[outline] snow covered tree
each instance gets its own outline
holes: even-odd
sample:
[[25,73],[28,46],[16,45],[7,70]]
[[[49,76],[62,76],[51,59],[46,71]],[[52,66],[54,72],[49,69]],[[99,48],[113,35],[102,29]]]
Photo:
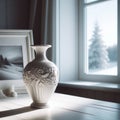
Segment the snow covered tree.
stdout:
[[107,48],[108,54],[110,61],[111,62],[117,62],[117,45],[112,45],[114,46],[111,46]]
[[104,43],[101,37],[99,25],[96,23],[94,28],[92,37],[90,41],[91,43],[89,47],[89,60],[88,58],[89,62],[89,69],[102,69],[107,67],[108,65],[108,63],[109,59],[107,50],[105,45],[104,44]]

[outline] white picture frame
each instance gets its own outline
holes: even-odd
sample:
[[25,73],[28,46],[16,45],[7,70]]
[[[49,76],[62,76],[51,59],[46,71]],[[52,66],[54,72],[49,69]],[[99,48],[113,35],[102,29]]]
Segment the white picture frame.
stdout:
[[[12,88],[14,87],[15,89],[20,88],[24,88],[23,76],[21,77],[23,71],[19,74],[21,75],[15,75],[15,77],[14,77],[12,75],[12,72],[16,74],[18,74],[18,73],[13,70],[17,60],[14,58],[17,56],[19,62],[16,63],[20,63],[22,66],[22,71],[28,62],[32,61],[33,57],[34,59],[34,54],[32,48],[31,50],[31,45],[33,45],[33,35],[32,30],[0,30],[0,59],[2,59],[0,62],[0,65],[3,67],[0,67],[0,71],[3,77],[0,77],[0,89],[5,89]],[[1,61],[5,61],[6,58],[8,62],[9,61],[10,61],[10,65],[2,65],[5,64],[1,62]],[[14,66],[13,63],[13,58],[14,60]],[[16,76],[17,76],[19,77],[17,78]],[[12,60],[12,65],[11,63]],[[12,80],[12,76],[13,77],[13,78]],[[23,62],[20,62],[21,61]]]

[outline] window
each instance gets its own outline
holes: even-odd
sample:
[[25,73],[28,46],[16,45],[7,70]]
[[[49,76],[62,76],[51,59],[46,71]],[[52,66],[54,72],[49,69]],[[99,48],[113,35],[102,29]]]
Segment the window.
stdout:
[[102,2],[98,2],[88,5],[86,4],[84,8],[85,10],[85,36],[86,46],[87,50],[86,50],[88,54],[87,55],[86,62],[87,66],[86,71],[87,74],[110,75],[117,75],[117,0],[109,0]]
[[101,81],[110,82],[116,82],[118,79],[119,74],[118,71],[118,64],[119,66],[118,55],[118,30],[117,25],[118,27],[118,7],[117,9],[118,1],[116,0],[98,0],[96,1],[87,2],[85,1],[80,2],[80,10],[83,12],[79,14],[81,19],[82,16],[84,19],[80,21],[83,25],[81,29],[80,27],[80,31],[83,31],[80,37],[80,44],[82,45],[80,54],[82,54],[83,59],[81,63],[80,64],[80,72],[83,73],[78,76],[82,79],[103,82]]
[[118,0],[57,0],[57,15],[56,17],[57,21],[57,25],[56,29],[57,33],[56,40],[57,38],[56,47],[56,62],[59,67],[60,71],[60,82],[62,83],[66,83],[84,81],[115,82],[119,82],[119,62],[120,60],[118,52],[120,48],[119,47],[119,35],[117,34],[119,30],[118,15],[119,17],[118,9],[119,7]]

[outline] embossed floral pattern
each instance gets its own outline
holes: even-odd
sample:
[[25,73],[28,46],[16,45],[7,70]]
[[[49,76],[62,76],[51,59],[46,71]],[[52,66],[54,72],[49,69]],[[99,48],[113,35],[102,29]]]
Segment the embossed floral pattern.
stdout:
[[44,84],[57,84],[58,82],[58,71],[56,67],[51,67],[44,64],[45,65],[41,64],[37,65],[39,66],[32,66],[30,63],[28,68],[24,70],[24,76],[23,74],[24,80],[24,82],[27,83],[31,84],[33,82],[31,81],[36,81],[41,84],[41,83]]

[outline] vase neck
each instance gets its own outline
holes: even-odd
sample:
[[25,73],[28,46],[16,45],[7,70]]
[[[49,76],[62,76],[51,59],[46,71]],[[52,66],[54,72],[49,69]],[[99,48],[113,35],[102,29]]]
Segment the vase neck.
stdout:
[[32,46],[32,47],[34,50],[36,54],[35,55],[35,59],[40,60],[46,60],[47,59],[46,54],[47,49],[51,47],[51,45],[42,45],[38,46]]

